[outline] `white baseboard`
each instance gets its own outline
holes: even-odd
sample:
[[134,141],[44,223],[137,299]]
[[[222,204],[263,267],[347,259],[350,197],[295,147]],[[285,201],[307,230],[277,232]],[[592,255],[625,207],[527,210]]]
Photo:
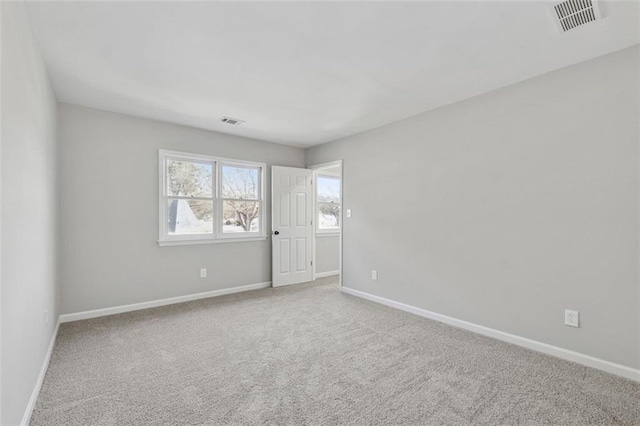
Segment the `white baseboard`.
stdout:
[[42,365],[35,385],[26,408],[20,426],[28,426],[43,382],[47,371],[57,336],[60,324],[61,322],[59,317],[51,338],[49,346]]
[[45,377],[58,333],[59,327],[61,323],[80,320],[145,309],[196,300],[259,289],[271,287],[271,282],[260,283],[247,285],[182,296],[140,303],[69,314],[60,315],[55,328],[37,380],[27,405],[21,422],[21,426],[28,426],[42,385]]
[[480,334],[550,355],[577,363],[636,381],[640,382],[640,370],[611,362],[566,349],[479,325],[398,302],[346,287],[342,287],[341,291],[345,293],[398,309]]
[[128,312],[146,309],[180,303],[213,297],[254,290],[266,288],[271,286],[271,282],[266,282],[246,285],[181,296],[139,303],[100,309],[60,315],[60,322],[63,323],[93,318]]
[[333,271],[329,271],[325,272],[315,273],[314,278],[314,279],[326,277],[331,276],[337,275],[341,272],[339,270],[335,270]]

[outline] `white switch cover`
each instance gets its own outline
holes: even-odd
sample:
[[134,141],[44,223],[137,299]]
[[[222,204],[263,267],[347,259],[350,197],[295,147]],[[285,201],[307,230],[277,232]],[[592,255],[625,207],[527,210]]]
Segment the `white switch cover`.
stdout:
[[377,280],[378,278],[378,274],[376,270],[372,270],[371,275],[371,279],[373,280]]
[[351,217],[351,209],[347,209],[346,212],[346,217],[349,218]]
[[207,270],[206,268],[202,268],[200,271],[200,277],[202,278],[206,278],[207,276]]
[[573,327],[579,327],[579,311],[565,310],[565,325]]

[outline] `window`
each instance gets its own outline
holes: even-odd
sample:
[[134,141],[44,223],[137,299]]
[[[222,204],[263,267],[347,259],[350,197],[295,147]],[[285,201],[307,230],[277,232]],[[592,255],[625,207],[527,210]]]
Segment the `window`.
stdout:
[[260,232],[260,220],[261,206],[259,186],[260,180],[261,168],[236,165],[221,164],[222,219],[222,234],[233,234],[251,232]]
[[320,233],[338,232],[340,228],[340,211],[341,207],[340,200],[340,177],[333,175],[323,174],[319,171],[316,178],[317,198],[317,231]]
[[160,192],[161,196],[160,217],[160,233],[159,244],[165,245],[232,241],[244,238],[257,238],[264,239],[263,210],[263,182],[265,164],[224,159],[209,156],[160,150]]

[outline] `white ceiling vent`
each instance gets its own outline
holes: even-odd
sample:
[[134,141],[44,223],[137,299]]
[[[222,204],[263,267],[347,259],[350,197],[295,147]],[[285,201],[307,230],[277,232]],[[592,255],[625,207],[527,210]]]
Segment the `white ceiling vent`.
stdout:
[[553,6],[554,15],[559,32],[565,32],[588,23],[601,19],[600,12],[598,5],[598,0],[567,0]]
[[221,120],[223,123],[231,125],[239,125],[245,123],[245,121],[229,117],[222,117]]

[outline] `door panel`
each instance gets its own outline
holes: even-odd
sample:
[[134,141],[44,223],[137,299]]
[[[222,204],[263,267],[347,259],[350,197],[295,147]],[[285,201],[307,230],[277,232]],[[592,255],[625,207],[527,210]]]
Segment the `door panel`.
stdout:
[[280,206],[280,221],[279,226],[282,228],[290,226],[290,193],[281,193]]
[[312,206],[312,171],[307,169],[272,166],[272,223],[273,287],[311,281],[313,277],[311,261],[313,245]]
[[296,193],[296,201],[295,205],[296,217],[296,227],[305,227],[309,219],[307,212],[306,206],[307,202],[305,193]]
[[280,265],[279,274],[286,274],[290,272],[290,239],[285,239],[281,238],[278,242],[279,244]]
[[307,241],[303,238],[296,238],[296,247],[297,251],[296,255],[297,259],[296,258],[297,264],[297,271],[302,271],[306,270],[307,264],[307,255],[306,257],[307,252],[306,245]]

